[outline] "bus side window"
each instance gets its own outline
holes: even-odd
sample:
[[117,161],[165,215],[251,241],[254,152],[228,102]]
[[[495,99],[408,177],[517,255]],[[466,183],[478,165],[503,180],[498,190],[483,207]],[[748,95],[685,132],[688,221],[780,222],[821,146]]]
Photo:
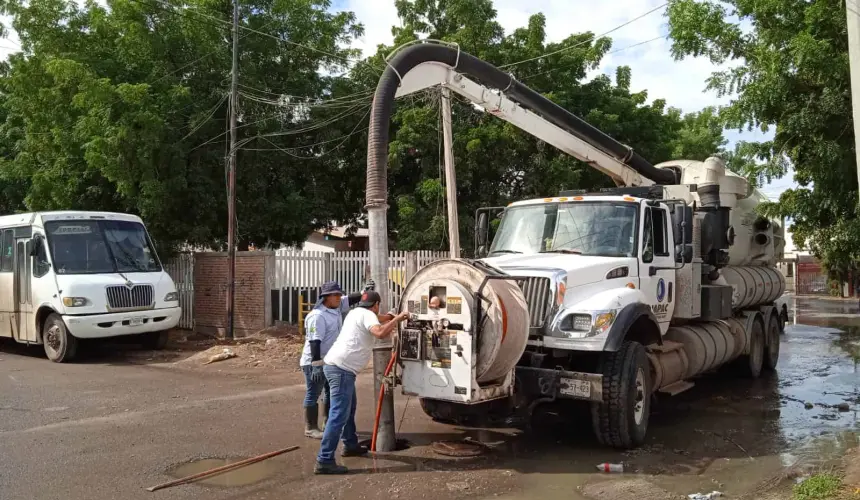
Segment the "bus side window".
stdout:
[[12,272],[14,265],[14,234],[13,230],[5,230],[0,233],[0,272]]

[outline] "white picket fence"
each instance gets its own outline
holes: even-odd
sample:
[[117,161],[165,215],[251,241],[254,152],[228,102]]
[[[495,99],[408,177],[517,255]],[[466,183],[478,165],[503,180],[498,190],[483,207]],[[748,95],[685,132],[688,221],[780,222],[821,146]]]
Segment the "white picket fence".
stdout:
[[[336,280],[347,293],[361,291],[369,276],[370,257],[368,252],[318,252],[283,249],[276,251],[272,298],[274,320],[295,323],[299,320],[300,296],[305,303],[312,303],[316,301],[321,284],[330,280]],[[430,263],[448,256],[448,252],[418,251],[412,252],[394,251],[389,254],[389,308],[396,304],[409,278],[408,272],[412,269],[417,270]]]
[[178,255],[169,261],[165,263],[164,268],[174,281],[179,295],[179,302],[182,309],[182,315],[178,327],[182,329],[192,330],[194,326],[194,254],[186,253]]

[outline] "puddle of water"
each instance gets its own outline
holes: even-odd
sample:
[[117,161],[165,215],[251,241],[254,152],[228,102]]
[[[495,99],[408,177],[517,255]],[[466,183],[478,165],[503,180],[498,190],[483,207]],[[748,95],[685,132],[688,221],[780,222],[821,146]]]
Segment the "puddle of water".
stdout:
[[[231,487],[243,486],[258,483],[274,475],[278,470],[277,464],[270,461],[262,461],[209,477],[194,482],[194,484],[203,484],[212,486]],[[195,461],[180,465],[168,471],[168,475],[178,478],[186,477],[229,464],[238,462],[243,459],[225,459],[214,458]]]

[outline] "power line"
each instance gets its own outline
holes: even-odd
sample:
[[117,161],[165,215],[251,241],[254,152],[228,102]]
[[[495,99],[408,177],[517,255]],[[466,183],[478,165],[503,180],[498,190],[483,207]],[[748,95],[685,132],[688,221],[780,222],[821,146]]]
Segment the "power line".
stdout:
[[595,39],[603,37],[629,25],[667,6],[669,2],[666,2],[620,25],[593,38],[575,44],[571,46],[561,48],[551,52],[520,61],[499,66],[500,69],[519,65],[528,62],[547,57],[579,47],[588,44],[592,43]]
[[[309,157],[294,154],[289,152],[287,149],[278,147],[277,145],[267,138],[263,136],[260,137],[271,144],[278,150],[297,158],[302,159],[319,159],[332,152],[340,148],[348,139],[350,137],[358,133],[365,132],[363,131],[358,131],[358,127],[363,124],[365,120],[370,113],[371,109],[368,109],[364,115],[355,126],[350,133],[343,137],[342,141],[336,146],[320,154]],[[323,141],[319,143],[301,147],[304,148],[308,148],[313,147],[330,142],[332,142],[337,139],[327,141]],[[295,150],[300,148],[291,148]]]
[[[648,40],[629,45],[609,52],[605,55],[609,55],[621,52],[662,39],[666,38],[661,35]],[[567,65],[532,74],[521,78],[522,81],[538,76],[540,76],[573,67],[578,66],[578,63],[573,65]]]
[[[378,73],[382,73],[379,69],[364,61],[352,61],[346,56],[336,54],[300,43],[285,39],[247,26],[239,25],[239,29],[243,30],[273,39],[279,42],[302,48],[328,56],[332,58],[341,60],[346,62],[348,67],[351,64],[364,64],[375,70]],[[228,22],[209,15],[198,10],[188,8],[187,10],[201,17],[220,23],[229,25]],[[152,0],[164,6],[165,10],[170,10],[174,12],[178,12],[172,5],[162,0]],[[141,0],[133,0],[137,2],[141,2]]]

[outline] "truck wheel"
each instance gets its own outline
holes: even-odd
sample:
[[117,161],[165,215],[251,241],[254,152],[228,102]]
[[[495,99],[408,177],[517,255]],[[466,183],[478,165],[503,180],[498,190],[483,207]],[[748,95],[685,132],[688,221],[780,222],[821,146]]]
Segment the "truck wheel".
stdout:
[[739,365],[745,376],[754,379],[759,377],[763,368],[766,346],[766,340],[762,323],[758,318],[753,323],[752,329],[750,333],[750,353],[739,358]]
[[167,331],[162,331],[158,332],[148,332],[141,335],[142,344],[145,349],[158,350],[163,350],[167,345],[169,336]]
[[775,315],[771,317],[770,324],[768,328],[767,342],[767,346],[764,352],[764,368],[768,371],[775,371],[777,366],[780,350],[780,320],[779,316]]
[[69,332],[62,318],[57,313],[52,313],[47,318],[42,327],[42,337],[44,350],[49,360],[59,363],[71,361],[77,355],[78,339]]
[[603,403],[592,403],[592,423],[595,434],[599,442],[604,445],[622,449],[635,448],[644,442],[648,426],[651,400],[651,381],[650,366],[644,347],[637,342],[625,342],[617,352],[603,352],[598,370],[603,376]]

